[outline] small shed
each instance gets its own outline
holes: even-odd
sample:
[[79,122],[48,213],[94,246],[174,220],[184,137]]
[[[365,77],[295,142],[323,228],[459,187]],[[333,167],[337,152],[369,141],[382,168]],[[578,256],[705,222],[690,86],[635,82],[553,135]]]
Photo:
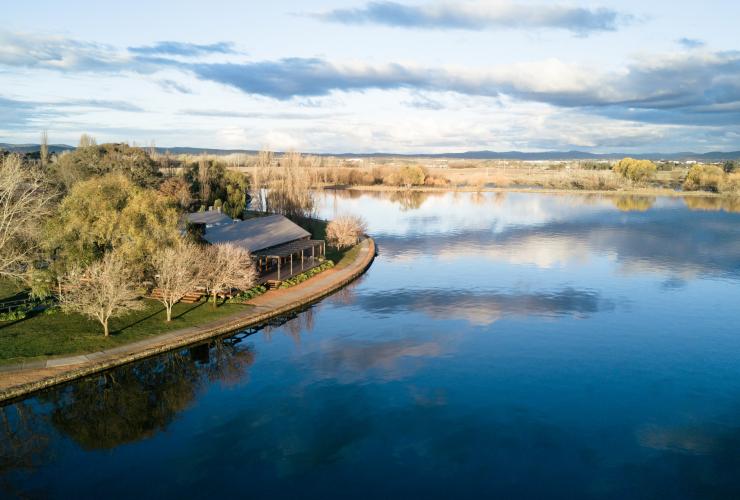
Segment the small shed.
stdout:
[[207,211],[190,213],[185,216],[188,223],[195,224],[200,224],[205,225],[206,228],[209,228],[226,224],[230,224],[234,222],[232,219],[218,210],[209,210]]

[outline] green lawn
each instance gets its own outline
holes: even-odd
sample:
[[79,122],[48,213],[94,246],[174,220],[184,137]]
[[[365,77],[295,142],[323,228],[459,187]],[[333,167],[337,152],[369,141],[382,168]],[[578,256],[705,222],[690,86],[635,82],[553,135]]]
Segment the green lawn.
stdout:
[[20,293],[24,290],[15,282],[4,278],[0,280],[0,301],[5,300],[9,300],[17,298],[24,298],[26,293]]
[[134,312],[122,317],[111,320],[111,337],[104,337],[99,323],[76,314],[66,314],[59,312],[52,314],[38,314],[16,322],[0,323],[0,364],[5,364],[42,357],[98,351],[177,329],[203,324],[243,310],[252,306],[233,304],[223,304],[214,310],[210,303],[201,302],[197,304],[177,304],[173,311],[173,319],[171,323],[165,323],[164,307],[158,302],[144,298],[146,306],[143,310]]
[[[243,310],[252,306],[236,304],[225,304],[213,310],[211,305],[203,302],[191,305],[177,304],[173,311],[173,321],[169,324],[164,321],[164,307],[158,302],[145,299],[146,307],[123,317],[111,320],[111,337],[103,337],[101,324],[77,314],[31,314],[26,319],[14,322],[0,322],[0,365],[46,357],[99,351],[170,331],[206,323]],[[337,268],[344,268],[358,256],[360,244],[348,249],[340,250],[327,247],[327,258],[335,262]],[[325,239],[326,222],[311,220],[302,223],[315,239]],[[0,300],[17,296],[23,291],[11,281],[0,280]]]

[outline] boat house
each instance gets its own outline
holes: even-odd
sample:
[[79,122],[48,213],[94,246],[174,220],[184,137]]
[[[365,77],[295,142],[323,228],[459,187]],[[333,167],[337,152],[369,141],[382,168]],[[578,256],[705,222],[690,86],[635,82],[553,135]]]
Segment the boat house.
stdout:
[[[284,216],[276,214],[256,217],[245,220],[232,220],[219,212],[210,211],[188,214],[188,221],[194,224],[205,224],[205,231],[202,238],[210,244],[228,243],[248,250],[255,260],[260,277],[260,283],[276,284],[304,271],[319,265],[325,256],[325,241],[311,239],[311,234]],[[206,216],[202,214],[215,214]]]

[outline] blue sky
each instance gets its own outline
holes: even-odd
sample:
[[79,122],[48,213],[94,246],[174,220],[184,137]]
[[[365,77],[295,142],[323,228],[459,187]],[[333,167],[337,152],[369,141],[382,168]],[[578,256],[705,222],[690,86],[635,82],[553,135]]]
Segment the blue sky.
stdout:
[[43,1],[6,4],[0,39],[0,142],[37,142],[41,129],[48,129],[51,142],[74,144],[83,131],[102,141],[156,142],[158,146],[295,149],[308,152],[446,152],[483,149],[532,151],[578,149],[599,152],[740,150],[740,50],[736,22],[740,17],[740,3],[724,1],[483,1],[457,2],[320,0],[262,2],[213,0],[206,3],[190,1],[129,2]]

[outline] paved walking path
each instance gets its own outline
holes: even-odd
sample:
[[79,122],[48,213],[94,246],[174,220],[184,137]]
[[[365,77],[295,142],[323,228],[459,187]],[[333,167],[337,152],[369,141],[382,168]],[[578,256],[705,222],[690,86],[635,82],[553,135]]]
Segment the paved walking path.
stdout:
[[273,290],[248,302],[252,307],[247,310],[204,325],[178,330],[99,352],[51,359],[3,368],[0,372],[0,402],[22,396],[35,391],[171,350],[200,342],[216,336],[263,323],[268,319],[279,316],[313,302],[335,291],[349,283],[365,272],[372,262],[376,250],[374,241],[368,238],[361,243],[361,247],[353,262],[340,269],[334,268],[323,272],[300,284],[290,288]]

